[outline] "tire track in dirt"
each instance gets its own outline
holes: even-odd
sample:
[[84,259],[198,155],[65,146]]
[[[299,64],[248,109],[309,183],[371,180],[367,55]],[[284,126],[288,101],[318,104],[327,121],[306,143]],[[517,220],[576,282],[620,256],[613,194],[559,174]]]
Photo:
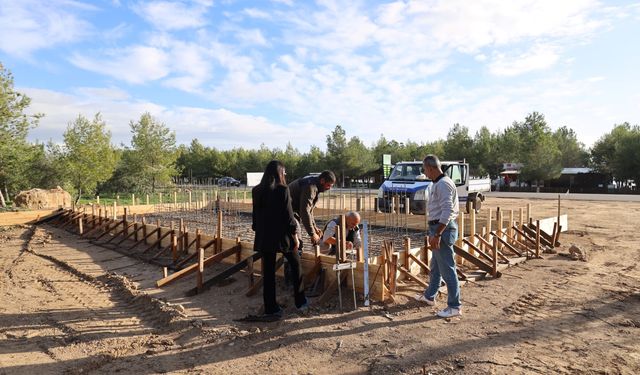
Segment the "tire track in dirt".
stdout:
[[[5,285],[11,300],[16,300],[17,305],[5,310],[0,335],[5,337],[6,352],[7,356],[0,355],[0,362],[8,373],[33,373],[41,371],[22,364],[30,361],[20,360],[34,351],[43,353],[55,363],[47,370],[56,373],[80,373],[98,369],[116,358],[143,353],[158,340],[157,334],[177,329],[185,323],[177,309],[137,291],[125,277],[109,274],[93,277],[45,253],[46,247],[35,246],[50,243],[51,235],[41,228],[15,228],[14,233],[23,232],[20,239],[12,238],[11,243],[5,240],[6,251],[13,251],[12,260],[5,253],[1,264],[9,285]],[[42,252],[33,251],[35,247],[40,248]],[[30,291],[21,296],[21,291]]]
[[[510,305],[504,308],[504,313],[511,322],[522,328],[523,339],[513,358],[513,365],[530,372],[568,374],[598,372],[604,357],[610,356],[608,363],[624,373],[627,365],[633,368],[635,364],[622,362],[619,357],[612,356],[606,342],[611,336],[619,333],[619,326],[626,324],[634,327],[633,319],[624,319],[624,307],[616,305],[622,303],[626,306],[629,299],[637,295],[640,300],[640,288],[615,281],[616,277],[600,280],[589,277],[590,267],[572,267],[559,273],[560,279],[552,278],[533,290],[523,295]],[[594,358],[594,352],[601,354],[600,360]],[[593,332],[598,332],[597,337],[593,337]]]

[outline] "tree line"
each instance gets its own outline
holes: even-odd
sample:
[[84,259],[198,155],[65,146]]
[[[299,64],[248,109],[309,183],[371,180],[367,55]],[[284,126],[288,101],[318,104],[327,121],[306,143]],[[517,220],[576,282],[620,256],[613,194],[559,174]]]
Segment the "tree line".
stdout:
[[463,125],[453,124],[445,139],[399,142],[382,136],[368,147],[357,135],[349,136],[339,124],[326,137],[326,151],[315,145],[306,152],[301,152],[290,143],[284,148],[271,148],[264,144],[256,149],[236,148],[225,150],[204,146],[196,138],[188,145],[177,145],[175,135],[168,126],[147,113],[130,122],[131,139],[129,144],[113,145],[107,125],[99,113],[90,119],[80,115],[67,124],[62,143],[32,143],[27,140],[28,132],[37,126],[43,114],[27,115],[30,99],[13,88],[13,75],[0,64],[0,205],[21,190],[35,187],[44,188],[63,187],[77,196],[126,192],[151,193],[179,178],[192,180],[229,176],[242,180],[247,172],[260,172],[271,159],[280,159],[286,166],[289,180],[329,168],[336,173],[340,182],[356,179],[382,180],[382,155],[391,154],[392,161],[419,160],[431,152],[444,160],[464,160],[469,161],[472,175],[496,177],[506,162],[523,164],[520,177],[526,181],[546,180],[558,177],[562,168],[589,166],[620,181],[631,179],[640,182],[640,126],[627,123],[615,125],[612,131],[603,135],[589,150],[579,141],[574,130],[565,126],[552,130],[541,113],[533,112],[502,130],[491,131],[485,125],[473,134]]

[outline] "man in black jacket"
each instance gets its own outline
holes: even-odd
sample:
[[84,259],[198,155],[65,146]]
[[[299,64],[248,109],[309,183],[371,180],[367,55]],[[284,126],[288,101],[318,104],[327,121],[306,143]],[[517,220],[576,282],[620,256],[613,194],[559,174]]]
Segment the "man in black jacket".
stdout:
[[319,244],[322,232],[317,226],[313,214],[313,210],[317,202],[319,193],[330,190],[336,181],[336,175],[331,171],[325,170],[318,176],[308,176],[294,180],[289,185],[289,189],[292,201],[292,206],[293,210],[298,216],[304,229],[310,237],[313,245]]

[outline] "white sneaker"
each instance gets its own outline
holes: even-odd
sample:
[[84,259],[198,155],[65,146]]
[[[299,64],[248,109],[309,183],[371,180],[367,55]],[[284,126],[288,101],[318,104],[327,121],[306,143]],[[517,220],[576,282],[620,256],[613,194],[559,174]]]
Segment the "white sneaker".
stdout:
[[424,303],[430,306],[434,306],[435,304],[435,300],[430,300],[424,296],[425,295],[421,293],[414,296],[414,299],[419,302]]
[[447,307],[437,313],[437,316],[443,318],[449,318],[462,315],[461,308],[455,308]]

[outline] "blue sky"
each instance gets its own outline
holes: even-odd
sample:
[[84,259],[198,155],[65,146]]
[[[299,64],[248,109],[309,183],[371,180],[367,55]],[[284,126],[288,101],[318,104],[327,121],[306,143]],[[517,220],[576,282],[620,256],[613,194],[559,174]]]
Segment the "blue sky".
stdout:
[[90,117],[101,111],[116,144],[130,141],[129,122],[147,111],[176,132],[178,142],[186,144],[196,137],[205,145],[226,149],[237,147],[283,147],[288,141],[304,152],[313,144],[324,147],[326,135],[339,123],[346,129],[348,136],[358,136],[369,145],[383,134],[388,138],[424,142],[443,137],[455,122],[468,127],[472,134],[483,125],[496,132],[536,110],[544,114],[551,127],[569,126],[587,146],[620,122],[640,123],[640,2],[576,0],[478,1],[451,0],[393,1],[323,1],[264,0],[260,1],[208,0],[181,1],[71,0],[0,0],[0,62],[14,74],[16,88],[32,97],[32,111],[46,114],[30,139],[60,141],[68,123],[80,114]]

